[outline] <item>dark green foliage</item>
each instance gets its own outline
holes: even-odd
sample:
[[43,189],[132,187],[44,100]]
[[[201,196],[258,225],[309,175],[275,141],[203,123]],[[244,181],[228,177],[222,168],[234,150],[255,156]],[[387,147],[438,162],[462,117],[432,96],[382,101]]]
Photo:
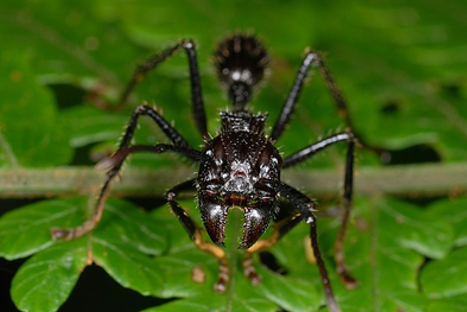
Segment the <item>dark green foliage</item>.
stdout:
[[[98,87],[109,100],[116,99],[136,65],[152,54],[182,38],[192,38],[196,41],[210,132],[215,135],[218,120],[217,111],[227,106],[226,98],[217,83],[210,59],[215,44],[228,33],[237,30],[253,31],[262,38],[271,55],[271,73],[251,104],[254,111],[270,112],[269,127],[274,122],[300,62],[305,46],[324,51],[330,69],[348,101],[357,130],[368,143],[392,150],[416,150],[406,158],[413,162],[440,159],[440,164],[467,161],[467,50],[465,40],[467,2],[456,0],[441,4],[437,1],[287,1],[109,1],[22,1],[4,0],[0,5],[0,167],[21,169],[89,164],[93,156],[113,150],[120,134],[134,107],[143,101],[156,104],[193,146],[201,144],[191,114],[186,55],[181,53],[162,65],[138,87],[130,102],[121,112],[100,111],[83,96]],[[19,311],[57,311],[70,295],[82,271],[92,262],[101,267],[118,283],[145,296],[177,299],[144,311],[276,311],[280,308],[289,311],[318,311],[325,304],[317,268],[306,260],[304,245],[308,229],[302,224],[271,250],[278,263],[287,269],[287,275],[274,274],[256,261],[256,267],[263,277],[262,284],[254,288],[242,276],[239,250],[228,248],[229,257],[235,268],[231,290],[220,296],[211,289],[218,271],[216,260],[197,250],[166,206],[149,213],[128,201],[112,199],[107,204],[102,221],[96,230],[75,241],[53,242],[48,231],[53,226],[75,226],[87,219],[94,203],[95,193],[84,197],[50,199],[17,208],[0,218],[0,257],[11,260],[29,257],[16,274],[11,285],[11,297]],[[331,218],[320,218],[320,240],[338,301],[343,311],[431,311],[465,311],[467,291],[467,227],[466,198],[440,198],[422,206],[376,194],[364,199],[357,194],[346,247],[349,266],[361,284],[356,290],[345,290],[334,272],[332,245],[339,222]],[[343,125],[319,75],[315,73],[305,88],[292,123],[278,144],[286,155]],[[133,156],[129,166],[151,169],[178,167],[180,160],[172,156],[142,154]],[[343,149],[338,146],[303,166],[342,168],[344,161]],[[141,144],[152,144],[165,140],[151,122],[143,118],[135,140]],[[365,166],[380,166],[380,161],[370,151],[358,150],[357,168]],[[192,269],[198,266],[206,273],[206,283],[198,284],[191,280]],[[183,202],[195,220],[200,220],[194,202],[190,199]]]

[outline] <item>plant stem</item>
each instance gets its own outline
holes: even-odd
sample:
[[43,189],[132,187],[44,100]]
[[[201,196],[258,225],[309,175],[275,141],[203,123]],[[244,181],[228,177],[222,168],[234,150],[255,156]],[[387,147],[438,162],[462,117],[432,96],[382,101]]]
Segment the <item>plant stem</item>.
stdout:
[[[454,163],[452,164],[433,164],[381,167],[369,167],[359,168],[356,173],[355,184],[355,193],[359,195],[369,195],[377,193],[408,197],[458,196],[467,192],[467,163]],[[39,168],[0,169],[0,198],[18,198],[51,197],[96,193],[104,179],[105,173],[98,171],[91,167],[60,167],[56,168]],[[122,172],[122,181],[115,183],[111,194],[120,197],[163,197],[166,190],[170,187],[193,176],[193,168],[187,167],[180,167],[176,169],[142,169],[128,168]],[[334,169],[308,169],[300,168],[300,170],[287,170],[282,173],[282,180],[315,197],[320,198],[334,196],[340,192],[343,176]]]

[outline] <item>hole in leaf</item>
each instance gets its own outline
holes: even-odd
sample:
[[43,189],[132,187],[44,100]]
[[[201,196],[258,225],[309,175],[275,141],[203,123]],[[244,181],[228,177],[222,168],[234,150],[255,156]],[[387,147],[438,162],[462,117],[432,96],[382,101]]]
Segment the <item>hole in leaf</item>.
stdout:
[[93,145],[88,145],[80,147],[79,147],[75,149],[73,160],[71,161],[71,165],[80,166],[80,165],[85,166],[91,166],[95,165],[95,160],[92,159],[91,154],[92,149]]
[[446,95],[455,98],[460,98],[462,95],[462,88],[459,82],[447,82],[445,83],[441,84],[441,92]]
[[260,252],[259,255],[260,262],[264,265],[270,270],[281,275],[287,275],[288,272],[286,268],[281,265],[273,254],[269,252]]
[[422,208],[425,208],[439,200],[447,199],[445,198],[447,197],[439,196],[435,196],[431,197],[424,198],[414,197],[398,197],[398,199],[414,205],[418,206]]
[[[167,201],[165,197],[150,197],[152,198],[143,197],[139,198],[136,197],[132,198],[124,198],[141,207],[146,211],[152,211],[155,209],[165,209],[166,207]],[[181,224],[180,225],[180,231],[184,231],[184,230]],[[171,214],[170,213],[167,209],[167,214]],[[176,218],[175,214],[173,217]]]
[[54,95],[57,104],[60,109],[62,109],[75,106],[83,103],[86,92],[82,89],[76,86],[70,84],[60,83],[55,84],[49,84],[48,86],[52,91]]
[[418,163],[439,162],[442,160],[441,156],[434,148],[429,145],[425,144],[420,144],[397,150],[390,150],[389,152],[390,156],[389,161],[385,164],[390,165],[394,165],[409,164]]
[[393,115],[398,113],[400,108],[400,104],[398,101],[394,100],[390,100],[385,103],[384,104],[380,109],[381,113],[388,115]]
[[76,147],[75,150],[74,156],[70,164],[70,165],[81,166],[93,166],[102,159],[111,155],[115,149],[114,145],[110,144],[106,142],[102,143],[98,142],[99,143],[94,143]]

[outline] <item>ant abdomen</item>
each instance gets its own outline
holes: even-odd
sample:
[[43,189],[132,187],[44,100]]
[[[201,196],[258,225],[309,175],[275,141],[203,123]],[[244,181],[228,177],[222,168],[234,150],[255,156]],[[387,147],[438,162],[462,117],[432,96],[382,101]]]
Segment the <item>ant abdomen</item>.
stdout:
[[261,42],[253,36],[248,34],[235,34],[220,43],[214,57],[219,77],[222,84],[226,87],[230,100],[234,106],[234,110],[243,110],[251,95],[251,91],[262,79],[264,75],[265,69],[269,62],[266,50]]

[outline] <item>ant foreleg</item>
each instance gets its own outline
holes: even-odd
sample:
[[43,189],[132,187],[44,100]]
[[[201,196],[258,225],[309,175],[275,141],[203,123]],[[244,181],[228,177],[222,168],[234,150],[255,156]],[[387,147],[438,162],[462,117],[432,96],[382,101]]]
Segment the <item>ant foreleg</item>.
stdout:
[[167,200],[170,205],[172,210],[178,218],[187,232],[190,238],[196,245],[199,249],[214,256],[219,262],[219,272],[218,279],[214,287],[215,292],[224,293],[230,281],[230,270],[225,252],[222,248],[210,242],[205,241],[202,235],[202,231],[182,207],[178,203],[175,198],[178,193],[188,191],[195,191],[195,178],[175,186],[166,193]]
[[[52,228],[52,237],[56,239],[70,239],[79,237],[91,231],[99,222],[102,216],[106,200],[110,191],[110,185],[113,179],[117,176],[124,161],[129,154],[141,151],[147,151],[157,153],[162,153],[166,151],[176,152],[184,156],[193,161],[199,161],[202,156],[201,152],[194,150],[180,134],[158,113],[153,109],[145,105],[140,105],[135,110],[128,124],[118,149],[112,156],[103,159],[97,166],[101,169],[110,169],[100,193],[97,202],[90,220],[75,228],[68,229]],[[175,145],[161,144],[153,146],[147,145],[141,145],[129,146],[135,131],[138,119],[140,115],[149,115],[153,120],[173,143]]]
[[343,205],[344,211],[342,217],[342,221],[340,229],[334,245],[335,251],[335,257],[337,272],[344,282],[346,288],[351,289],[356,287],[359,283],[350,275],[345,261],[344,246],[345,235],[346,235],[352,205],[353,189],[353,177],[354,153],[355,143],[350,140],[347,151],[344,183]]
[[308,224],[310,224],[310,232],[311,246],[319,269],[328,307],[331,312],[341,312],[341,311],[335,299],[325,265],[320,250],[317,237],[317,229],[316,218],[313,213],[314,209],[314,204],[311,199],[302,193],[288,185],[284,183],[282,185],[281,194],[288,200],[298,209],[300,213],[297,217],[299,220],[303,220]]
[[125,159],[132,153],[144,151],[156,153],[162,153],[168,151],[174,152],[196,159],[196,157],[201,157],[201,153],[193,149],[166,144],[160,144],[155,146],[145,145],[138,145],[132,146],[119,150],[111,157],[103,159],[97,166],[101,169],[110,169],[106,179],[98,197],[94,210],[90,219],[86,221],[81,225],[74,228],[65,229],[61,228],[52,228],[51,231],[53,239],[59,239],[68,240],[80,237],[92,230],[100,221],[105,205],[106,200],[110,192],[110,187],[113,180],[118,174]]
[[318,152],[329,146],[342,141],[348,141],[348,147],[346,159],[344,182],[344,191],[342,204],[344,209],[341,226],[335,242],[335,257],[337,272],[344,282],[346,287],[350,289],[356,287],[358,283],[350,274],[346,266],[344,252],[344,242],[352,205],[353,181],[353,174],[354,155],[355,143],[354,134],[347,132],[331,136],[313,144],[291,155],[284,159],[283,168],[286,168],[300,163],[310,158]]
[[179,146],[190,147],[189,143],[162,117],[159,113],[147,105],[143,104],[138,106],[134,111],[132,116],[126,127],[126,130],[122,138],[117,152],[129,146],[134,134],[137,125],[138,119],[140,115],[145,115],[150,117],[156,123],[166,136],[174,145]]
[[283,168],[287,168],[298,164],[310,158],[322,150],[338,142],[345,141],[351,141],[355,140],[353,133],[348,132],[338,133],[339,134],[332,135],[317,142],[312,144],[309,146],[285,158],[283,164]]

